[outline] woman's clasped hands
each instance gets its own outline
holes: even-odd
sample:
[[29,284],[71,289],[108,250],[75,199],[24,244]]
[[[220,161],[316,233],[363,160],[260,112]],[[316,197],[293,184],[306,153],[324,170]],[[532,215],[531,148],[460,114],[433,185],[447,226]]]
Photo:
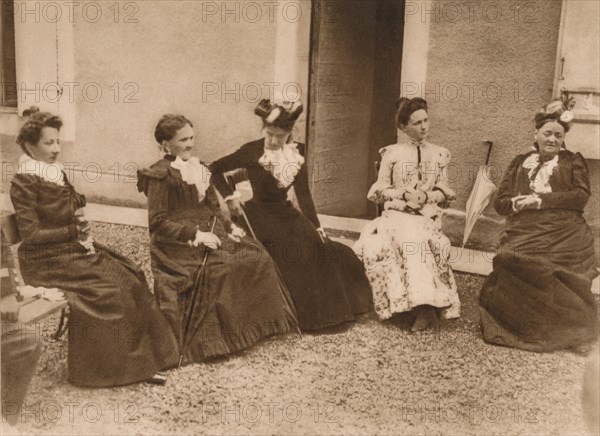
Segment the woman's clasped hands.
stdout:
[[512,198],[513,206],[513,210],[516,212],[520,212],[521,210],[532,209],[539,209],[541,205],[542,201],[540,197],[534,193],[530,195],[520,195]]
[[90,225],[84,214],[84,209],[80,208],[75,211],[75,223],[77,227],[77,236],[79,241],[83,241],[87,240],[90,236]]
[[419,189],[415,189],[414,191],[408,191],[403,195],[403,199],[407,202],[407,206],[413,209],[420,209],[427,201],[427,194],[423,191]]
[[90,232],[90,225],[87,219],[86,220],[84,209],[80,208],[75,211],[75,221],[77,229],[77,239],[81,245],[85,248],[90,255],[95,254],[95,250],[93,244],[94,242]]

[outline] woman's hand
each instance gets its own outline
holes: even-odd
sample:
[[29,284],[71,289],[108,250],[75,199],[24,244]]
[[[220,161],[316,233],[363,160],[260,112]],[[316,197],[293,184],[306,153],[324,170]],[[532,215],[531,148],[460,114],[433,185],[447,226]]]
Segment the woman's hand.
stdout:
[[243,214],[243,209],[239,198],[233,198],[235,199],[227,200],[227,205],[229,209],[232,218],[236,218],[242,216]]
[[402,193],[403,192],[398,189],[392,188],[386,188],[388,189],[384,189],[381,193],[382,197],[386,200],[402,199]]
[[515,211],[518,212],[529,209],[539,209],[542,201],[541,198],[536,195],[524,195],[518,196],[513,198],[513,206]]
[[230,235],[234,237],[235,238],[242,238],[246,236],[246,232],[244,230],[233,223],[231,225],[231,231]]
[[90,227],[89,223],[85,222],[86,223],[77,223],[77,239],[81,241],[87,240],[90,236]]
[[221,242],[219,238],[214,234],[210,232],[204,232],[197,230],[194,241],[190,243],[192,246],[197,247],[201,244],[211,250],[215,250],[221,246]]
[[427,199],[427,195],[424,191],[420,190],[417,190],[413,192],[405,192],[404,197],[405,201],[415,203],[422,205],[426,203]]
[[77,228],[77,236],[78,240],[83,241],[87,239],[90,235],[90,227],[89,223],[85,217],[83,208],[81,208],[76,210],[74,215],[75,217],[75,221]]
[[327,239],[328,238],[326,233],[324,229],[320,227],[321,228],[317,228],[317,231],[323,243],[325,243]]

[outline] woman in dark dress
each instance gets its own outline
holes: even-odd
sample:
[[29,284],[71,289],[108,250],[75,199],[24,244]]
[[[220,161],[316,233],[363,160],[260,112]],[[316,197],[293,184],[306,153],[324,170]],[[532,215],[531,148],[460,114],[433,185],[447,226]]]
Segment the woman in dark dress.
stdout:
[[[146,194],[148,201],[149,229],[151,237],[151,252],[156,298],[180,344],[180,349],[187,362],[198,362],[210,357],[229,354],[249,347],[266,337],[287,332],[296,327],[295,314],[288,291],[279,276],[272,260],[260,245],[247,236],[227,219],[228,212],[221,199],[221,209],[216,189],[209,187],[210,172],[191,152],[194,146],[194,135],[192,123],[182,115],[164,115],[155,128],[155,138],[167,155],[149,168],[138,171],[138,189]],[[209,249],[203,273],[201,267],[206,249]],[[216,220],[212,233],[210,227],[214,216]]]
[[35,112],[23,126],[17,139],[26,154],[21,159],[19,170],[12,180],[10,194],[16,214],[18,226],[23,241],[18,250],[21,272],[26,283],[33,286],[56,287],[64,289],[70,308],[68,351],[69,381],[77,385],[100,387],[122,385],[145,380],[159,382],[165,378],[155,374],[160,370],[175,365],[177,361],[177,344],[148,287],[144,274],[138,266],[122,256],[91,240],[89,226],[76,211],[87,204],[84,196],[76,192],[56,160],[60,151],[59,132],[62,125],[60,118],[49,113]]
[[[256,236],[267,249],[277,264],[290,290],[296,308],[301,329],[314,331],[355,320],[355,315],[372,310],[371,291],[362,264],[350,248],[327,240],[319,222],[309,189],[307,166],[305,162],[306,152],[305,145],[291,141],[291,132],[295,122],[302,111],[301,103],[278,105],[263,99],[254,112],[263,119],[264,138],[247,143],[235,152],[218,160],[211,165],[212,181],[228,202],[234,214],[241,214],[240,204],[235,192],[225,180],[224,173],[238,169],[246,169],[253,191],[253,198],[245,203],[245,211]],[[290,198],[298,201],[295,208]]]
[[581,348],[598,339],[598,319],[596,303],[591,291],[591,283],[598,273],[591,232],[583,216],[583,210],[590,196],[590,188],[586,163],[581,154],[568,151],[564,146],[564,138],[573,117],[572,99],[562,98],[547,105],[535,115],[535,151],[517,156],[511,163],[502,180],[494,205],[498,213],[506,217],[506,227],[499,251],[493,261],[494,269],[484,284],[480,296],[481,325],[484,339],[488,342],[535,351],[550,351],[567,348]]

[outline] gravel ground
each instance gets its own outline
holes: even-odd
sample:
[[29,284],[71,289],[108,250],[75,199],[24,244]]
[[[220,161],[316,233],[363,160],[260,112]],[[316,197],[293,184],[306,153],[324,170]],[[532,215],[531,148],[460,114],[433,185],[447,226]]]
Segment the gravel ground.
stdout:
[[[328,334],[278,337],[237,355],[170,371],[167,385],[162,387],[144,383],[111,389],[83,389],[67,383],[67,338],[54,343],[48,340],[58,321],[57,315],[47,319],[36,333],[43,342],[43,353],[17,429],[25,434],[396,434],[585,434],[580,401],[584,358],[570,353],[538,354],[483,344],[478,326],[477,299],[483,277],[456,273],[463,308],[460,320],[442,321],[436,328],[414,335],[407,330],[408,322],[400,318],[387,322],[368,319]],[[147,229],[142,228],[93,223],[95,238],[142,264],[151,280]]]

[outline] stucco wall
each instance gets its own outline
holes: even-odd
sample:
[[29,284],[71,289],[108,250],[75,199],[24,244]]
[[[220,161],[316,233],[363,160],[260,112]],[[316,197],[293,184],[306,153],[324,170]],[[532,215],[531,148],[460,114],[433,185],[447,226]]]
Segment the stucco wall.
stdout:
[[[514,156],[529,150],[533,141],[533,116],[536,110],[552,98],[555,65],[562,1],[542,0],[520,2],[490,1],[459,3],[437,0],[425,14],[421,10],[421,19],[430,19],[429,49],[426,84],[401,84],[404,88],[424,96],[429,103],[431,124],[431,141],[450,148],[454,159],[449,174],[459,197],[452,207],[462,211],[471,191],[478,166],[484,163],[487,149],[480,141],[489,140],[494,143],[490,161],[493,181],[498,183],[504,171]],[[600,234],[599,203],[599,160],[589,160],[593,196],[585,211],[595,236],[597,248]],[[485,212],[488,217],[499,218],[490,205]]]
[[473,2],[471,10],[464,4],[436,1],[433,6],[435,14],[428,17],[431,21],[425,97],[430,105],[431,140],[450,149],[453,155],[453,165],[449,174],[458,193],[458,201],[452,206],[463,210],[474,180],[478,165],[484,163],[487,149],[480,141],[489,140],[494,142],[490,163],[493,167],[493,177],[496,182],[514,155],[529,150],[533,140],[532,118],[535,111],[552,97],[552,92],[561,8],[561,1],[538,0],[519,3],[521,8],[517,9],[518,2],[491,1]]
[[[253,113],[258,92],[268,97],[269,89],[265,82],[274,82],[274,63],[276,43],[276,26],[283,18],[275,14],[273,22],[266,16],[254,23],[256,10],[243,9],[243,2],[199,2],[147,1],[140,3],[139,23],[117,25],[108,19],[100,26],[81,25],[76,28],[75,42],[77,80],[81,82],[97,82],[106,89],[116,82],[120,86],[122,100],[127,92],[140,88],[135,97],[139,102],[130,104],[104,99],[95,104],[78,103],[77,132],[79,148],[106,169],[118,161],[121,166],[131,162],[144,167],[159,158],[153,137],[154,126],[162,113],[183,113],[194,122],[198,155],[203,159],[210,161],[233,150],[258,135],[259,123]],[[285,84],[274,85],[275,94],[281,94]],[[134,188],[126,185],[128,192]]]
[[[63,141],[62,162],[70,162],[78,189],[94,199],[106,198],[112,202],[145,203],[145,198],[135,190],[135,169],[152,164],[161,156],[153,137],[154,126],[163,113],[183,113],[195,124],[196,152],[203,160],[211,161],[236,149],[244,143],[260,136],[261,123],[252,111],[260,98],[296,98],[298,91],[306,100],[308,68],[308,45],[310,21],[310,2],[232,2],[148,0],[121,4],[117,15],[114,3],[98,2],[101,16],[96,20],[97,11],[88,8],[84,17],[82,9],[75,9],[73,24],[75,84],[63,98],[75,98],[76,142]],[[276,68],[277,44],[286,44],[282,39],[290,38],[290,31],[299,33],[293,46],[284,52],[287,66],[300,73],[286,74],[285,68]],[[20,152],[12,140],[10,131],[3,141],[3,160],[15,161]],[[299,139],[304,139],[303,117],[296,134]]]

